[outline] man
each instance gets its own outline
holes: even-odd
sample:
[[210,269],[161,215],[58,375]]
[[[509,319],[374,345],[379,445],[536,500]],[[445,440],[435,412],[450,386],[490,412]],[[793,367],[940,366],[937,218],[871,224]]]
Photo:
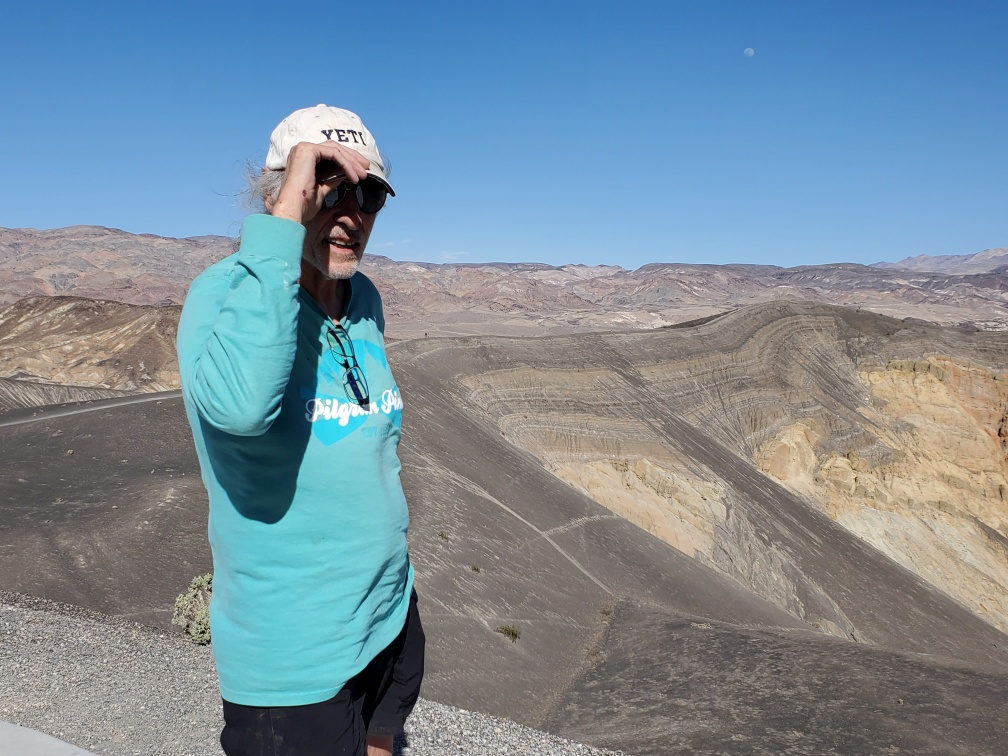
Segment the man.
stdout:
[[220,741],[227,756],[348,754],[388,754],[416,700],[423,672],[424,641],[407,550],[408,513],[400,482],[398,456],[402,402],[385,357],[381,300],[371,281],[356,270],[378,213],[391,189],[384,160],[358,115],[320,104],[291,114],[273,132],[263,174],[256,182],[267,212],[245,218],[238,252],[205,270],[192,284],[179,322],[178,349],[183,396],[210,502],[209,537],[215,566],[210,622],[225,719]]

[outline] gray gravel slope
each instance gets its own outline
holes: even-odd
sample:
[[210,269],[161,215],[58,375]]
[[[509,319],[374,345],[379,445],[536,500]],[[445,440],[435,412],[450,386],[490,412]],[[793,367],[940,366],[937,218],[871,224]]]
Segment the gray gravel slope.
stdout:
[[[215,671],[209,649],[167,633],[73,607],[0,591],[0,719],[38,730],[99,754],[122,756],[207,756],[221,754],[217,739],[222,724]],[[461,710],[421,699],[396,750],[404,756],[458,756],[462,754],[612,754],[489,716]]]

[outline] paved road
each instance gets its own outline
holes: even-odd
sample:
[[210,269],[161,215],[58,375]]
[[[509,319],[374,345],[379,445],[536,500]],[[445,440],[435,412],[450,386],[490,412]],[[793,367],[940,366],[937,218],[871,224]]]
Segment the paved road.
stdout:
[[181,396],[181,391],[160,392],[120,398],[92,400],[84,402],[56,405],[45,407],[30,408],[32,415],[27,415],[28,409],[17,411],[15,417],[0,421],[0,428],[80,414],[122,406],[177,398]]

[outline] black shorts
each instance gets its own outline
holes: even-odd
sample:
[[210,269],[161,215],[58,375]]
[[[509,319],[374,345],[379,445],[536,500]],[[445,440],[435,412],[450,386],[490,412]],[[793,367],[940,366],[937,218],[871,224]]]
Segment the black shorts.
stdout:
[[366,756],[366,735],[395,735],[400,733],[417,700],[424,671],[425,638],[417,608],[417,594],[413,591],[405,624],[399,636],[333,697],[323,702],[300,706],[274,707],[253,707],[222,701],[225,725],[219,738],[226,756]]

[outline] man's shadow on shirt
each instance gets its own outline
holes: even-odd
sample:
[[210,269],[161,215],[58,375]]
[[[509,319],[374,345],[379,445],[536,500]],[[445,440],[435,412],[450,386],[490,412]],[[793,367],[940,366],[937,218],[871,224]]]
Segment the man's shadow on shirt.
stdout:
[[259,436],[242,436],[236,444],[236,438],[203,423],[204,438],[208,439],[209,458],[216,477],[236,510],[242,517],[268,524],[276,524],[287,514],[294,500],[307,446],[312,432],[312,424],[306,416],[306,404],[302,392],[313,397],[317,394],[319,371],[331,369],[323,360],[328,347],[320,347],[317,340],[317,327],[303,303],[299,311],[296,364],[292,371],[292,381],[285,390],[279,414],[265,433]]

